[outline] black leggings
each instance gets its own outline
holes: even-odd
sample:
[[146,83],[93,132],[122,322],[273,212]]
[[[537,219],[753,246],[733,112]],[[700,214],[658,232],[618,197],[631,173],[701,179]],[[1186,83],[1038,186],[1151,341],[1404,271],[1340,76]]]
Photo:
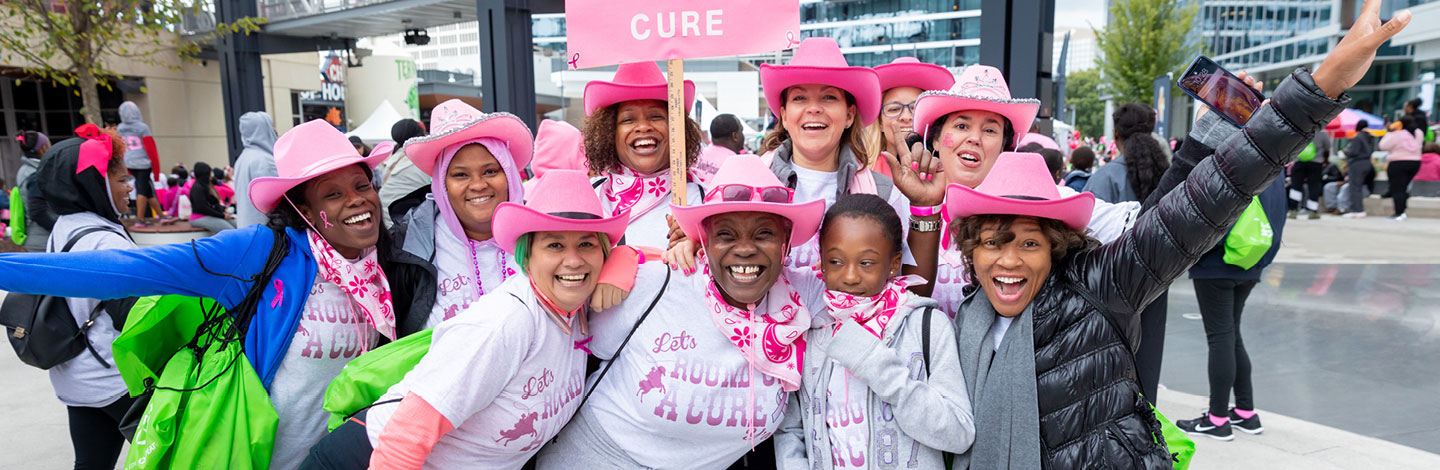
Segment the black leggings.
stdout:
[[69,430],[75,455],[74,469],[114,469],[126,439],[119,431],[119,423],[134,401],[130,396],[122,396],[118,401],[104,407],[79,407],[67,406]]
[[1408,187],[1420,170],[1421,161],[1391,161],[1387,168],[1387,176],[1389,180],[1389,192],[1393,199],[1395,211],[1393,215],[1397,216],[1405,214],[1408,198]]
[[1159,296],[1141,312],[1141,342],[1135,353],[1136,357],[1137,375],[1146,399],[1150,404],[1154,405],[1157,394],[1162,365],[1166,324],[1166,318],[1168,311],[1168,291]]
[[1194,279],[1193,283],[1207,338],[1208,352],[1208,375],[1210,387],[1210,413],[1216,416],[1228,416],[1228,404],[1232,388],[1237,409],[1254,410],[1251,376],[1251,364],[1240,334],[1240,320],[1246,300],[1259,281],[1251,280],[1209,279]]

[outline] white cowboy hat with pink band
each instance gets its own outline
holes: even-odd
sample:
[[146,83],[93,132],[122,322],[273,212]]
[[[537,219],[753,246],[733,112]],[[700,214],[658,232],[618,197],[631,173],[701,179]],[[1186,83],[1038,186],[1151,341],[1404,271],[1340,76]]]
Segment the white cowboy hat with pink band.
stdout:
[[[599,109],[622,102],[636,100],[649,100],[668,101],[667,79],[654,62],[620,64],[612,81],[592,81],[587,84],[583,94],[584,109],[587,116],[594,114]],[[694,82],[685,79],[684,83],[685,107],[687,111],[693,108],[696,94]]]
[[250,182],[249,196],[253,205],[262,212],[268,213],[275,209],[286,192],[313,178],[350,165],[361,164],[373,169],[388,155],[373,153],[368,158],[360,155],[347,137],[333,126],[322,120],[316,119],[294,127],[279,138],[274,145],[275,162],[278,176],[256,178]]
[[609,243],[612,249],[624,235],[629,222],[629,212],[625,211],[610,217],[604,217],[605,212],[595,191],[591,188],[588,176],[584,171],[572,170],[551,170],[538,179],[533,196],[523,205],[512,202],[501,203],[494,212],[492,229],[494,238],[501,248],[512,253],[518,240],[522,235],[535,232],[573,231],[605,233]]
[[[818,199],[802,203],[793,203],[793,196],[761,159],[753,155],[737,155],[726,159],[711,180],[711,192],[706,195],[703,203],[695,206],[678,206],[671,203],[672,215],[689,240],[703,240],[704,232],[702,224],[705,219],[719,214],[739,212],[758,212],[775,214],[791,221],[790,246],[799,246],[811,239],[818,229],[825,210],[825,200]],[[730,185],[741,185],[760,190],[767,188],[780,188],[791,194],[787,202],[766,202],[762,197],[747,193],[745,200],[727,201],[719,194]]]
[[973,65],[964,69],[954,85],[945,91],[927,91],[918,98],[915,111],[914,128],[927,139],[929,130],[934,122],[953,112],[975,110],[994,112],[1009,120],[1017,142],[1028,132],[1039,111],[1040,100],[1024,98],[1013,98],[1004,77],[997,68],[981,65]]
[[816,37],[805,39],[799,44],[788,65],[761,64],[760,71],[762,87],[769,109],[776,117],[781,116],[781,96],[786,89],[796,85],[813,84],[833,86],[846,91],[855,99],[858,116],[862,125],[868,125],[877,118],[880,108],[880,84],[875,70],[867,67],[853,67],[849,65],[835,40],[830,38]]
[[881,93],[897,87],[914,87],[923,90],[948,90],[955,84],[956,80],[954,75],[947,69],[941,66],[922,62],[914,57],[900,57],[890,63],[873,67],[879,79]]
[[974,189],[958,184],[948,185],[945,202],[946,210],[950,217],[957,218],[988,214],[1022,215],[1059,220],[1071,228],[1082,231],[1086,229],[1092,215],[1095,198],[1092,193],[1086,192],[1062,198],[1043,157],[1036,153],[1006,152],[1001,154],[985,179]]
[[504,141],[513,160],[515,168],[523,170],[531,161],[533,150],[533,138],[528,127],[517,116],[503,112],[485,114],[459,99],[451,99],[440,104],[432,110],[430,121],[431,134],[410,139],[404,147],[406,157],[420,169],[432,174],[436,162],[448,147],[480,138],[493,138]]

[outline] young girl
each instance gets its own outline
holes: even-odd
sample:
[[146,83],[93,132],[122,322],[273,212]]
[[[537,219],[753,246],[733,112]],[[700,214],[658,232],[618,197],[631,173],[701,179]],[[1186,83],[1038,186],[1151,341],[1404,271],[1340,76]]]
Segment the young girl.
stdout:
[[826,283],[828,310],[817,310],[806,338],[806,358],[799,398],[790,400],[785,420],[775,438],[778,469],[890,468],[897,462],[909,462],[908,468],[945,469],[942,452],[960,453],[968,449],[976,435],[969,400],[957,353],[955,333],[949,319],[933,300],[910,293],[906,287],[926,282],[917,276],[900,274],[902,239],[899,218],[886,201],[872,194],[841,195],[825,215],[820,231],[820,273]]

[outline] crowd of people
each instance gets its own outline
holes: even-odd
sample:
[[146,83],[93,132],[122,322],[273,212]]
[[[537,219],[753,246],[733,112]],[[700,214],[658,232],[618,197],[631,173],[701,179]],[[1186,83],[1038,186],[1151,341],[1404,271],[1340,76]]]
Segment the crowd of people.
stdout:
[[[239,445],[274,469],[451,468],[891,468],[903,461],[911,468],[1170,468],[1176,461],[1154,410],[1165,290],[1188,270],[1200,290],[1232,301],[1201,301],[1211,353],[1212,404],[1203,417],[1177,423],[1185,431],[1224,437],[1233,425],[1259,432],[1238,325],[1241,306],[1264,265],[1239,269],[1223,256],[1225,236],[1257,196],[1275,225],[1285,169],[1350,101],[1345,91],[1361,79],[1379,46],[1407,24],[1408,15],[1380,25],[1378,0],[1370,0],[1349,33],[1314,71],[1295,69],[1243,129],[1204,115],[1172,157],[1152,136],[1154,111],[1129,105],[1116,114],[1116,160],[1092,171],[1096,152],[1063,152],[1030,133],[1041,103],[1013,96],[1000,70],[975,64],[957,74],[911,58],[875,68],[849,66],[833,38],[801,40],[788,64],[761,65],[761,87],[778,123],[752,155],[734,117],[715,118],[707,147],[699,124],[684,116],[686,181],[671,181],[666,81],[655,63],[623,64],[611,79],[586,85],[583,129],[547,120],[536,135],[513,114],[481,112],[456,99],[436,106],[426,123],[404,120],[392,128],[394,142],[365,149],[324,121],[305,122],[277,137],[268,115],[250,112],[239,122],[246,149],[230,172],[198,163],[156,192],[139,188],[158,170],[153,143],[134,111],[117,128],[88,127],[46,149],[36,142],[38,190],[56,216],[42,253],[0,254],[0,290],[64,297],[82,322],[100,301],[135,296],[179,295],[214,299],[240,328],[213,341],[237,343],[277,422],[266,442]],[[121,326],[103,316],[88,338],[96,348],[49,370],[57,395],[68,408],[78,468],[113,466],[125,438],[118,429],[132,402],[109,345]],[[136,249],[123,224],[132,188],[144,224],[182,194],[189,200],[191,224],[215,233],[189,243]],[[334,416],[326,388],[360,364],[400,367],[374,358],[417,342],[427,346],[360,408]],[[191,437],[173,446],[225,447],[222,436]],[[694,85],[686,81],[682,109],[693,109]]]

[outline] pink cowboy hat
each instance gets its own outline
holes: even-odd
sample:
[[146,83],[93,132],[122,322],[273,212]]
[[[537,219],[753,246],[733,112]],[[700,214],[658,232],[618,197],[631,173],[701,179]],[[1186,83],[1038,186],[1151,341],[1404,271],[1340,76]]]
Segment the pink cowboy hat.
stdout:
[[[609,82],[596,80],[587,83],[583,95],[584,109],[587,116],[602,108],[618,103],[634,100],[651,100],[668,101],[667,81],[665,76],[654,62],[620,64],[613,80]],[[687,112],[693,108],[696,93],[694,83],[689,80],[684,80],[685,108]]]
[[540,178],[533,196],[524,205],[511,202],[501,203],[495,210],[493,218],[493,236],[501,248],[513,253],[518,239],[524,234],[545,231],[574,231],[597,232],[606,234],[612,248],[623,237],[629,222],[629,210],[606,218],[599,199],[584,171],[572,170],[553,170]]
[[1036,143],[1047,149],[1060,150],[1058,143],[1051,138],[1043,134],[1037,133],[1026,133],[1020,140],[1017,145],[1017,148],[1022,147],[1030,143]]
[[835,40],[830,38],[814,37],[803,40],[796,49],[788,65],[761,64],[760,71],[762,87],[769,109],[777,117],[781,116],[781,94],[791,86],[807,84],[819,84],[837,87],[850,93],[856,101],[858,117],[863,125],[868,125],[877,118],[880,108],[880,90],[879,79],[875,70],[867,67],[850,67]]
[[275,162],[278,176],[254,178],[249,185],[249,196],[253,205],[262,212],[267,213],[275,209],[286,192],[310,179],[353,164],[363,164],[372,168],[384,159],[385,155],[372,154],[369,158],[360,156],[347,137],[327,122],[316,119],[294,127],[279,138],[274,145]]
[[543,175],[552,170],[589,170],[583,147],[583,136],[580,130],[565,121],[545,120],[540,123],[535,139],[534,154],[531,168],[535,176],[524,183],[526,192],[530,193]]
[[433,130],[431,134],[410,139],[404,146],[406,157],[425,173],[433,173],[436,161],[447,147],[482,137],[491,137],[505,142],[513,159],[516,169],[523,169],[531,161],[533,149],[533,138],[528,128],[517,116],[503,112],[486,114],[457,99],[451,99],[440,104],[432,110],[429,128]]
[[[825,209],[825,202],[819,199],[803,203],[738,202],[710,201],[707,194],[707,202],[694,206],[678,206],[671,204],[673,216],[687,237],[692,240],[703,240],[702,222],[711,216],[736,212],[760,212],[776,214],[789,220],[792,224],[790,243],[792,247],[806,243],[817,231]],[[752,155],[736,155],[725,160],[711,181],[713,188],[728,184],[740,184],[756,187],[784,186],[759,157]]]
[[1006,152],[1000,155],[990,172],[978,187],[973,189],[957,184],[952,184],[948,186],[945,202],[948,215],[955,219],[984,214],[1012,214],[1059,220],[1074,229],[1084,230],[1091,219],[1095,199],[1092,193],[1084,192],[1062,199],[1042,156],[1036,153]]
[[879,79],[881,93],[894,88],[906,86],[918,88],[922,90],[948,90],[953,86],[956,80],[953,74],[942,66],[924,63],[913,57],[899,57],[891,63],[873,67]]
[[377,162],[377,166],[381,163],[393,153],[396,146],[394,141],[386,141],[378,144],[373,147],[370,154],[370,158],[378,158]]
[[997,68],[981,65],[973,65],[964,69],[957,81],[948,91],[927,91],[920,96],[915,109],[914,128],[929,140],[928,130],[934,122],[953,112],[972,110],[990,111],[999,114],[1009,120],[1014,132],[1017,143],[1029,130],[1038,113],[1040,101],[1035,99],[1013,99],[1005,79]]

